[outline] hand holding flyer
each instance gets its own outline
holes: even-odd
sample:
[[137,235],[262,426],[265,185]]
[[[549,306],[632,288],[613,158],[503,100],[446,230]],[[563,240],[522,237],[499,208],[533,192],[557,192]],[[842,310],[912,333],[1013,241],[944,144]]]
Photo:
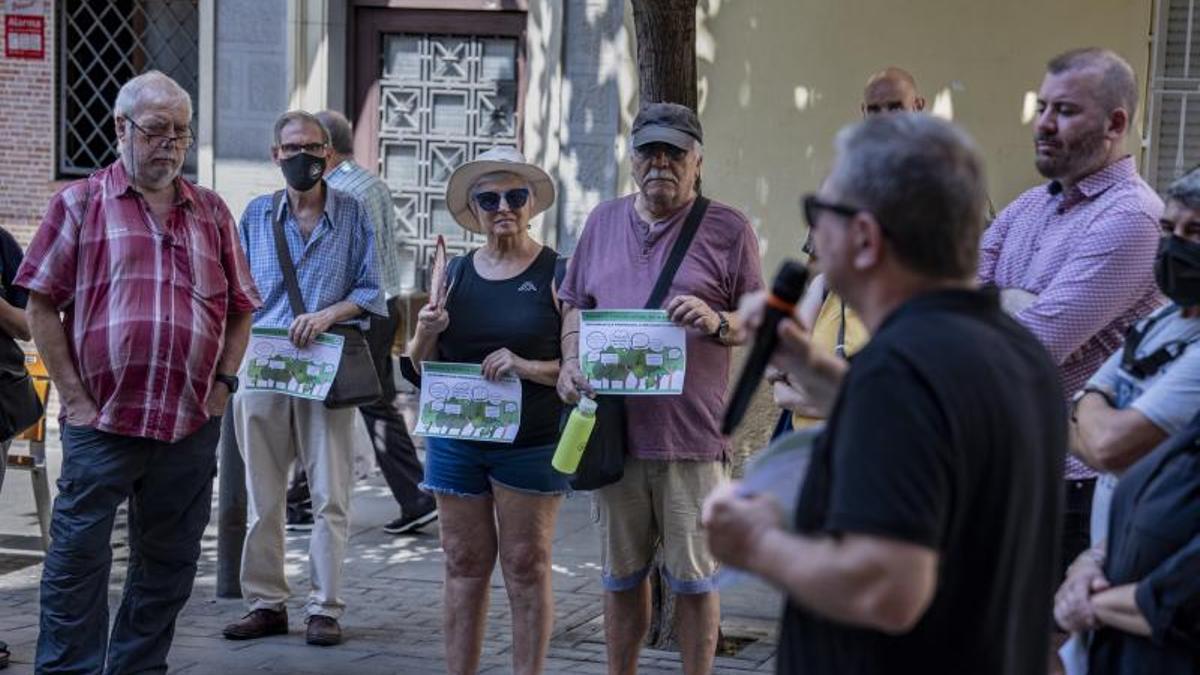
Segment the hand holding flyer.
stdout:
[[423,362],[418,418],[414,431],[416,435],[507,443],[513,442],[519,429],[521,414],[521,381],[513,375],[506,375],[494,382],[484,379],[480,364]]
[[686,370],[686,333],[684,328],[674,325],[664,310],[583,310],[581,314],[580,343],[580,368],[598,394],[658,395],[683,393]]
[[275,392],[312,400],[324,400],[332,385],[340,363],[344,337],[331,333],[320,333],[307,347],[299,348],[292,343],[286,328],[252,328],[244,364],[245,390]]

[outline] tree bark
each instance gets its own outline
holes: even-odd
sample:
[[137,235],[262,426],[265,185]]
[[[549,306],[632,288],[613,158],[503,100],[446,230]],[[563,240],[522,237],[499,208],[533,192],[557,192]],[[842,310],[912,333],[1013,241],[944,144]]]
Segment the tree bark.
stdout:
[[[697,0],[632,0],[639,79],[639,98],[642,103],[672,102],[697,109],[696,20]],[[677,647],[674,599],[661,568],[661,553],[656,557],[651,576],[652,615],[646,645],[660,649],[673,649]]]
[[697,110],[696,18],[697,0],[633,0],[632,5],[635,27],[640,99],[642,103],[669,102],[682,104]]

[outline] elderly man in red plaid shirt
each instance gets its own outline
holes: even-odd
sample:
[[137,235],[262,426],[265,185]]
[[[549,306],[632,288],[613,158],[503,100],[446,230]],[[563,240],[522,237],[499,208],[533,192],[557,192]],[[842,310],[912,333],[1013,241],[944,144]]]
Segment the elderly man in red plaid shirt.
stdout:
[[[64,459],[51,525],[52,543],[44,564],[36,672],[164,672],[176,616],[190,595],[203,531],[209,520],[220,416],[237,382],[235,375],[248,340],[252,312],[260,303],[229,209],[215,193],[191,184],[179,175],[192,140],[192,103],[186,91],[164,74],[150,71],[123,85],[113,107],[120,159],[86,179],[73,182],[54,196],[14,283],[29,290],[28,313],[35,342],[60,393]],[[129,499],[130,556],[124,596],[110,635],[107,597],[111,558],[110,540],[117,505]]]

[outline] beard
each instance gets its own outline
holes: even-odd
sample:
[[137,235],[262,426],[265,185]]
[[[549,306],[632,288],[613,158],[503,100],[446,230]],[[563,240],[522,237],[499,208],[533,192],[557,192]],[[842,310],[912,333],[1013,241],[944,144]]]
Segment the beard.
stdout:
[[1104,133],[1103,127],[1097,127],[1071,141],[1063,143],[1059,138],[1037,136],[1034,140],[1057,140],[1061,143],[1054,155],[1048,157],[1038,156],[1035,160],[1036,169],[1043,177],[1054,180],[1084,176],[1100,163],[1106,153]]
[[120,157],[131,183],[136,186],[143,187],[153,190],[160,190],[165,188],[180,174],[183,164],[182,159],[168,163],[151,160],[152,155],[144,157],[135,149],[128,144],[119,144]]

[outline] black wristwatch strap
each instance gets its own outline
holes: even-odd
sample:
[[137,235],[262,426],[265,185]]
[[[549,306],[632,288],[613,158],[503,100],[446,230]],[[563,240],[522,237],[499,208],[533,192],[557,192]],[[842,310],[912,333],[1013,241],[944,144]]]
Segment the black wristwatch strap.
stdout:
[[710,336],[710,337],[719,341],[724,340],[729,333],[730,325],[727,316],[721,312],[717,312],[719,323],[717,328]]
[[231,394],[236,392],[238,390],[239,380],[237,376],[217,373],[214,377],[214,381],[225,385]]

